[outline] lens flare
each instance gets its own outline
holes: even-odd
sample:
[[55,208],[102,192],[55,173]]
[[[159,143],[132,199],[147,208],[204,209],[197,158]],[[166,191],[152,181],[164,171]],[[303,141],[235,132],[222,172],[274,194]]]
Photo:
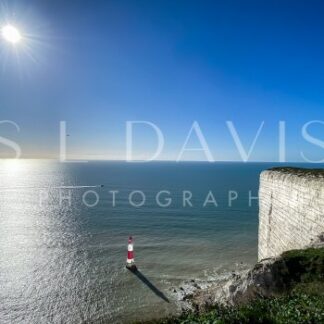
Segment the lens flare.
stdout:
[[3,27],[1,31],[3,38],[7,41],[13,44],[14,44],[18,43],[21,39],[22,38],[20,33],[18,29],[11,25],[7,25]]

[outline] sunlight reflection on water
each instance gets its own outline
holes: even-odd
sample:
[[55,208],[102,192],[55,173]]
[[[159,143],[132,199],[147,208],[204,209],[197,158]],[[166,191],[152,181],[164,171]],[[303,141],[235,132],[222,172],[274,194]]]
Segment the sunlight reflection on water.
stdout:
[[[257,205],[250,209],[240,200],[231,210],[225,207],[203,209],[200,204],[191,209],[183,209],[176,200],[169,208],[160,208],[154,204],[154,192],[167,188],[174,193],[174,198],[179,197],[179,189],[197,190],[197,201],[213,188],[221,201],[228,186],[236,186],[237,190],[246,190],[249,186],[256,191],[258,174],[264,166],[252,167],[243,173],[240,165],[217,165],[212,168],[208,165],[189,165],[180,168],[172,164],[154,164],[150,166],[95,162],[85,165],[71,164],[67,165],[48,161],[26,160],[2,160],[0,164],[0,300],[0,323],[21,322],[31,323],[100,321],[123,322],[161,316],[177,310],[177,306],[169,291],[171,287],[191,278],[206,278],[232,269],[238,260],[251,265],[256,259],[257,217]],[[169,299],[170,303],[164,301],[137,278],[126,271],[125,264],[127,238],[131,231],[135,238],[135,256],[142,275]],[[100,196],[100,202],[95,208],[87,208],[81,201],[82,193],[88,189],[80,186],[98,186],[102,183],[106,186],[95,188]],[[148,202],[142,209],[129,206],[126,196],[132,188],[147,192]],[[56,189],[63,186],[79,186],[72,189],[71,206],[67,203],[59,204]],[[119,205],[112,209],[108,191],[113,188],[119,191]],[[49,188],[50,193],[48,199],[39,204],[39,188]],[[237,184],[235,177],[246,173],[245,178]]]

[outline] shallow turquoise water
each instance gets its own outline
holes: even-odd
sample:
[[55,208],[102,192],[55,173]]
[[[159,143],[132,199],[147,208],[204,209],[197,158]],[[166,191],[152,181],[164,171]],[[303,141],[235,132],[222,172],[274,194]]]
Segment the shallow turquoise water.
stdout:
[[[217,276],[236,267],[239,262],[247,266],[255,263],[257,256],[257,221],[258,205],[256,199],[249,207],[249,191],[253,197],[257,195],[260,172],[275,164],[255,163],[180,163],[162,162],[150,163],[94,162],[78,164],[63,164],[47,161],[25,160],[2,160],[0,166],[0,323],[18,322],[31,323],[129,322],[134,320],[161,316],[177,311],[177,304],[169,289],[191,278],[205,279]],[[135,239],[135,258],[141,272],[151,285],[140,280],[125,269],[127,237],[131,234]],[[133,207],[128,197],[134,190],[142,191],[145,196],[145,203],[140,207]],[[162,190],[161,201],[166,204],[168,196],[172,199],[170,206],[162,207],[157,204],[156,195]],[[183,206],[183,191],[192,192],[191,205]],[[210,203],[202,206],[210,190],[218,205]],[[230,207],[228,199],[229,191],[236,191],[238,195]],[[138,193],[134,193],[134,203],[140,203],[143,197]],[[163,293],[171,302],[166,302],[156,291]],[[117,192],[114,207],[111,190]],[[93,191],[87,194],[84,202],[81,197],[89,190]],[[85,206],[95,203],[99,199],[98,205],[92,207]]]

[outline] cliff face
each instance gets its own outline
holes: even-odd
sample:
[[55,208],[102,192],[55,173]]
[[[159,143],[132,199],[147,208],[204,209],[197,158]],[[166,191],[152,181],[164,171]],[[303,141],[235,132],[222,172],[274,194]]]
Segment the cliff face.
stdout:
[[258,255],[258,260],[276,256],[287,250],[297,249],[302,248],[310,244],[314,238],[324,231],[324,170],[312,170],[288,168],[276,168],[262,172],[260,179],[259,200],[259,232]]
[[[259,198],[260,209],[259,214],[259,257],[259,261],[252,269],[238,272],[233,272],[231,276],[213,282],[202,287],[199,282],[194,282],[187,289],[180,287],[180,296],[175,288],[174,291],[183,303],[183,308],[204,312],[214,308],[218,305],[240,306],[254,301],[285,296],[298,292],[308,295],[320,292],[320,296],[324,296],[323,292],[324,282],[324,170],[310,170],[290,168],[276,168],[262,172],[260,181]],[[319,322],[316,318],[316,321],[306,320],[294,322]],[[296,304],[290,303],[295,313]],[[216,322],[215,312],[211,320]],[[304,301],[299,305],[307,305]],[[259,304],[255,307],[260,311]],[[236,319],[233,323],[241,322]],[[324,314],[321,307],[320,314]],[[228,323],[228,318],[223,320]],[[265,322],[274,322],[266,320]]]
[[[183,309],[195,310],[199,313],[214,309],[218,305],[236,306],[247,305],[254,301],[288,296],[292,296],[297,292],[308,295],[319,293],[324,298],[323,290],[324,286],[324,169],[318,170],[310,170],[290,168],[276,168],[262,172],[260,181],[259,198],[260,209],[259,214],[259,258],[259,262],[250,270],[235,272],[228,276],[202,287],[199,282],[194,281],[187,289],[180,287],[180,296],[175,288],[174,291],[183,303]],[[294,309],[296,304],[288,302]],[[306,305],[304,301],[299,305]],[[324,314],[321,307],[320,314]],[[233,323],[240,322],[236,319]],[[256,309],[260,310],[259,304]]]

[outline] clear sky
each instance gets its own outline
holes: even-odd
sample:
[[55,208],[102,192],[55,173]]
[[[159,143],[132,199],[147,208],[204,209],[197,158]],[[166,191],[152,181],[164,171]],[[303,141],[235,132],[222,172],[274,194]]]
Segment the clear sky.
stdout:
[[[125,159],[126,121],[143,120],[153,123],[161,129],[165,140],[164,147],[159,159],[175,160],[183,145],[193,122],[197,121],[215,160],[240,160],[240,155],[225,121],[232,121],[247,151],[263,120],[264,125],[251,156],[251,160],[278,161],[278,121],[286,121],[287,161],[301,160],[300,150],[312,160],[324,159],[324,149],[305,140],[301,131],[304,124],[313,120],[324,120],[324,1],[176,1],[123,0],[107,1],[44,0],[8,1],[0,0],[0,24],[11,23],[19,28],[23,36],[22,42],[14,46],[0,40],[0,121],[11,120],[19,125],[20,133],[12,124],[0,123],[0,136],[18,142],[25,157],[59,157],[59,121],[66,120],[68,131],[68,155],[75,157],[105,159]],[[155,150],[156,136],[153,130],[146,126],[140,125],[134,128],[134,156],[139,158]],[[307,130],[313,136],[324,142],[324,124],[314,123]],[[185,152],[182,159],[205,160],[205,155],[201,152]],[[0,157],[14,156],[14,151],[2,141],[0,145]],[[199,146],[195,133],[187,145]]]

